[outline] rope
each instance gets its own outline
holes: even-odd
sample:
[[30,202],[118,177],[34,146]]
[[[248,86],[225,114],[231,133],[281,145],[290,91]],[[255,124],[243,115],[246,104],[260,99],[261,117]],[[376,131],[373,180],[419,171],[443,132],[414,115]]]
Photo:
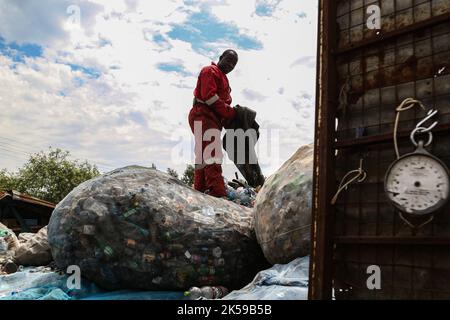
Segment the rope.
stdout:
[[410,222],[404,217],[402,212],[400,211],[399,210],[399,215],[400,217],[410,228],[415,229],[419,229],[428,224],[434,219],[434,217],[433,215],[428,219],[426,221],[419,225],[415,225]]
[[397,134],[399,121],[401,113],[402,112],[410,109],[417,105],[421,107],[424,110],[426,110],[425,106],[419,101],[412,98],[406,98],[396,109],[396,117],[395,121],[393,134],[394,146],[397,158],[401,158],[400,157],[397,140]]
[[[331,201],[331,203],[333,206],[336,202],[340,193],[345,189],[346,190],[348,186],[356,181],[359,183],[363,182],[366,179],[367,175],[366,171],[364,171],[362,167],[363,161],[363,159],[360,159],[360,165],[358,169],[350,171],[343,177],[341,181],[337,191]],[[353,178],[349,180],[344,184],[344,182],[348,177],[349,176],[355,173],[357,174],[353,177]]]
[[258,242],[261,245],[266,244],[275,240],[279,238],[287,235],[300,230],[308,228],[311,228],[311,224],[308,224],[306,225],[292,229],[288,231],[278,234],[267,240],[263,241],[262,240]]
[[339,99],[339,106],[338,108],[343,110],[343,114],[345,115],[347,110],[348,102],[348,94],[350,90],[350,81],[348,77],[345,82],[342,86],[340,91],[338,101]]

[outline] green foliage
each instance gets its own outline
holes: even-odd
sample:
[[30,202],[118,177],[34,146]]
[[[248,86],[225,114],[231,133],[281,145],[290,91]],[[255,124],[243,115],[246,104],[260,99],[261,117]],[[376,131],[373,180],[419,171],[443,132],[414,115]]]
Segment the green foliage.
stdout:
[[59,149],[54,149],[50,148],[47,153],[42,152],[33,154],[25,164],[15,173],[9,173],[5,170],[0,170],[0,189],[13,189],[32,196],[55,203],[60,202],[70,191],[81,183],[94,177],[100,174],[96,166],[90,164],[86,161],[81,163],[77,160],[69,160],[70,152]]
[[167,173],[171,176],[181,181],[185,184],[189,186],[192,186],[194,182],[194,166],[190,165],[187,165],[182,177],[181,178],[180,180],[179,175],[174,169],[170,168],[167,169]]
[[167,173],[171,176],[177,179],[179,178],[179,176],[177,172],[176,171],[176,170],[169,168],[167,168]]
[[17,182],[14,176],[6,170],[5,169],[1,169],[0,172],[0,190],[10,190],[15,189]]
[[181,179],[181,181],[189,186],[192,186],[194,182],[194,170],[195,170],[193,165],[187,165],[186,169],[185,170]]

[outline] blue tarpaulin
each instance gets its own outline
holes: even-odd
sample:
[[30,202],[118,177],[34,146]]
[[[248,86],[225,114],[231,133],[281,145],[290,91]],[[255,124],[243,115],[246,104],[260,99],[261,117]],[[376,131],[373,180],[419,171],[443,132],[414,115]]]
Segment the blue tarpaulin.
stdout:
[[[84,279],[81,282],[81,289],[68,289],[67,281],[69,276],[40,268],[26,268],[11,275],[0,276],[0,300],[180,300],[185,299],[183,292],[161,291],[138,291],[132,290],[106,291],[102,290],[94,284]],[[287,264],[276,264],[272,268],[259,272],[251,283],[240,290],[234,291],[227,295],[223,300],[306,300],[308,292],[309,255],[302,258],[298,258]]]
[[64,274],[60,274],[52,271],[43,271],[42,268],[25,268],[25,269],[10,275],[4,275],[0,276],[0,300],[177,300],[184,299],[184,292],[162,291],[164,292],[147,291],[123,290],[117,291],[106,291],[102,290],[95,285],[86,280],[82,280],[80,289],[69,289],[67,283],[68,275]]

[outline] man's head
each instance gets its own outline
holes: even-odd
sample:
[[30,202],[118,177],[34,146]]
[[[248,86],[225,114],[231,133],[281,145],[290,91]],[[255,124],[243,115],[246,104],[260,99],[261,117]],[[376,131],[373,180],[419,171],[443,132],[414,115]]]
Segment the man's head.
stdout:
[[232,71],[235,67],[238,61],[238,56],[236,52],[236,51],[229,49],[225,51],[224,51],[222,55],[220,56],[219,61],[217,65],[224,74],[227,74]]

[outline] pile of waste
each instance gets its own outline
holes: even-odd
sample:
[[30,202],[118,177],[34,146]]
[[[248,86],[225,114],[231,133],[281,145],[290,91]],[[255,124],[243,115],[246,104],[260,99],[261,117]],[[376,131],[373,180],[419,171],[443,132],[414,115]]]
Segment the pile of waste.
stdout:
[[258,242],[264,253],[266,259],[272,264],[285,264],[296,258],[308,255],[310,250],[311,219],[312,203],[312,191],[314,148],[311,144],[302,147],[273,174],[265,182],[258,194],[254,210],[255,216],[255,231]]
[[232,181],[225,181],[226,190],[227,194],[227,199],[235,203],[246,207],[253,208],[255,205],[257,193],[258,189],[252,187],[245,181],[237,179],[233,179]]
[[254,274],[268,265],[253,233],[254,217],[252,210],[226,200],[205,195],[189,187],[167,174],[154,169],[139,167],[127,167],[118,169],[80,184],[58,204],[52,214],[48,227],[48,240],[54,260],[60,269],[72,265],[78,265],[86,278],[109,290],[130,289],[183,291],[192,286],[222,285],[232,289],[240,288],[253,278]]
[[18,240],[16,236],[13,231],[9,229],[4,225],[0,223],[0,275],[5,274],[12,273],[16,271],[18,267],[13,262],[15,251],[20,245]]
[[36,233],[20,233],[17,237],[14,232],[4,225],[0,223],[0,275],[5,274],[11,274],[20,271],[20,266],[45,266],[51,263],[53,259],[51,253],[47,238],[47,227],[43,228]]
[[[5,226],[0,224],[0,299],[116,300],[217,299],[306,299],[308,286],[308,263],[310,219],[312,146],[304,146],[261,186],[254,188],[243,180],[226,181],[227,199],[208,196],[188,187],[178,180],[158,170],[134,166],[118,169],[80,184],[59,203],[53,212],[48,226],[34,234],[22,233],[17,236]],[[68,284],[71,275],[68,269],[74,266],[79,268],[82,281],[80,289],[73,289]]]
[[184,294],[185,297],[190,300],[209,300],[220,299],[224,297],[229,293],[228,289],[222,286],[204,286],[200,288],[196,287],[194,287],[190,288],[188,292],[187,290]]

